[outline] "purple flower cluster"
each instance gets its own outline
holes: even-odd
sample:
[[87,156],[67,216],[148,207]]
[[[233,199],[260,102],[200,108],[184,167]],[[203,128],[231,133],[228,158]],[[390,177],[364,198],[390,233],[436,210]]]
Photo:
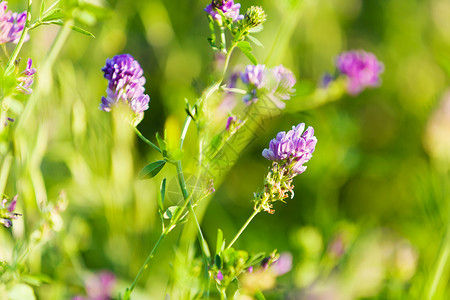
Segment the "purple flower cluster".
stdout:
[[348,51],[350,52],[345,52],[338,56],[336,60],[336,66],[339,72],[346,75],[348,78],[348,84],[347,88],[349,93],[353,95],[357,95],[367,87],[377,87],[380,83],[380,75],[384,70],[384,65],[380,62],[379,62],[374,54],[363,51]]
[[17,219],[17,217],[21,215],[17,213],[14,213],[17,203],[18,195],[15,195],[11,201],[6,200],[8,199],[3,199],[1,203],[0,210],[0,222],[4,227],[8,228],[12,226],[12,219]]
[[3,0],[0,4],[0,44],[4,44],[10,42],[17,43],[19,40],[23,30],[25,26],[27,14],[26,12],[19,13],[14,13],[11,11],[7,11],[7,2]]
[[[237,2],[235,5],[234,0],[213,0],[211,4],[207,5],[207,6],[204,10],[210,15],[217,21],[223,19],[221,14],[227,18],[232,20],[233,22],[238,21],[243,19],[245,17],[239,13],[241,5]],[[220,9],[221,13],[219,13]]]
[[264,65],[248,65],[243,73],[241,73],[241,79],[244,84],[248,85],[249,90],[248,94],[244,96],[243,100],[247,105],[257,101],[260,95],[263,94],[267,95],[275,104],[279,108],[284,109],[285,105],[281,100],[285,101],[290,99],[295,90],[293,87],[296,82],[295,76],[292,72],[281,65],[275,67],[271,69],[267,69]]
[[144,94],[145,90],[144,85],[146,81],[145,77],[143,75],[143,71],[139,63],[129,54],[115,55],[112,59],[107,59],[105,65],[102,69],[105,78],[109,81],[107,89],[107,97],[103,97],[100,105],[100,109],[109,112],[112,108],[120,102],[127,104],[138,118],[139,123],[142,118],[144,111],[148,109],[150,99],[148,95]]
[[17,87],[17,89],[25,94],[30,94],[33,90],[29,87],[33,84],[34,78],[34,74],[36,73],[36,69],[32,67],[32,60],[30,57],[27,62],[27,68],[22,72],[23,76],[18,77],[17,79],[19,83]]
[[250,85],[257,89],[261,88],[264,84],[264,79],[267,77],[265,76],[266,70],[265,65],[248,65],[245,70],[241,75],[241,79],[243,83]]
[[300,174],[304,172],[307,167],[302,165],[309,161],[315,149],[317,141],[316,137],[314,135],[314,130],[310,125],[305,132],[305,123],[301,123],[296,126],[293,126],[291,131],[286,132],[279,132],[276,137],[270,141],[269,148],[263,150],[262,155],[267,159],[276,162],[280,162],[285,161],[288,168],[295,174]]

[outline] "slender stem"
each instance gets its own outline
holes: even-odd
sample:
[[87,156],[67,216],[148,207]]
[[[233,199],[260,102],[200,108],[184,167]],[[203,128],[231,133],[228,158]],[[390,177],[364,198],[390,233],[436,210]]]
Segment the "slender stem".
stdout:
[[[41,74],[45,74],[41,77],[45,77],[44,75],[50,76],[51,68],[57,57],[66,43],[66,41],[71,31],[70,27],[73,23],[73,20],[68,20],[60,30],[52,45],[45,61],[42,68],[39,72]],[[21,116],[18,121],[17,128],[25,127],[27,121],[34,111],[34,108],[38,100],[42,100],[41,96],[45,89],[48,89],[48,85],[45,84],[46,81],[40,80],[42,81],[38,81],[38,86],[36,90],[30,98]]]
[[219,84],[221,84],[224,79],[226,72],[227,71],[230,60],[232,53],[236,46],[236,45],[237,44],[233,43],[228,51],[225,62],[224,67],[224,68],[221,79],[219,80]]
[[227,248],[227,249],[231,248],[231,247],[236,241],[249,224],[253,219],[261,210],[261,208],[259,208],[255,210],[254,211],[250,217],[248,219],[245,224],[244,224],[236,235],[230,243]]
[[3,195],[6,185],[9,174],[10,168],[11,168],[12,158],[13,158],[10,151],[5,155],[5,156],[3,159],[3,164],[0,173],[0,195]]
[[220,30],[221,44],[220,48],[223,53],[227,53],[226,39],[225,32],[225,27],[221,26],[220,25]]
[[[182,132],[180,138],[180,149],[182,149],[183,145],[187,132],[188,129],[192,119],[191,116],[188,115],[185,120],[182,130]],[[193,110],[193,113],[195,113],[195,110]]]
[[153,143],[144,136],[143,135],[135,126],[134,129],[136,133],[142,141],[143,141],[151,147],[155,149],[157,151],[161,153],[161,152],[160,148]]
[[434,299],[435,294],[439,284],[442,278],[442,275],[447,264],[450,254],[450,223],[447,229],[447,233],[440,250],[439,257],[436,264],[433,276],[432,277],[433,279],[430,286],[428,291],[427,298],[429,300]]
[[139,272],[135,278],[132,284],[129,289],[131,294],[131,292],[135,287],[138,281],[142,275],[144,271],[148,266],[149,263],[154,256],[155,253],[159,247],[164,238],[167,236],[168,232],[167,230],[166,230],[162,232],[158,240],[148,256],[144,264],[141,268]]
[[14,67],[14,63],[25,41],[27,34],[28,33],[31,20],[31,14],[32,0],[28,0],[26,22],[20,38],[5,68],[4,74],[7,76],[12,72]]
[[9,56],[7,49],[5,44],[2,44],[1,47],[6,57],[8,58]]

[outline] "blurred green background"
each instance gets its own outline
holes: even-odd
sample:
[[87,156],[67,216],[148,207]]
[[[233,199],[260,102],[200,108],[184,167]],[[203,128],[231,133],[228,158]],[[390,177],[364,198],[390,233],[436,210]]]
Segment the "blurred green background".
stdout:
[[[449,299],[449,266],[441,261],[450,242],[445,238],[449,221],[450,111],[441,120],[442,137],[436,140],[430,120],[439,108],[450,83],[450,2],[446,0],[408,0],[365,1],[361,0],[241,1],[242,12],[252,5],[262,5],[268,16],[263,31],[255,35],[266,47],[254,49],[258,61],[272,67],[281,63],[295,72],[300,86],[317,86],[324,72],[334,72],[334,57],[342,51],[361,49],[374,53],[385,66],[380,88],[367,90],[356,97],[347,96],[313,110],[298,112],[286,111],[283,116],[266,122],[263,133],[250,144],[213,195],[202,222],[206,239],[214,245],[217,228],[223,229],[227,241],[231,239],[251,213],[253,193],[261,187],[269,164],[260,154],[277,132],[302,122],[314,127],[318,143],[306,172],[295,179],[295,199],[275,205],[276,214],[259,214],[235,246],[252,252],[277,250],[293,254],[293,270],[278,279],[277,287],[265,293],[268,299],[426,299],[432,290],[433,299]],[[150,139],[167,128],[169,136],[178,136],[185,117],[184,98],[192,103],[210,82],[214,56],[206,39],[209,35],[208,22],[204,11],[207,1],[111,1],[80,1],[72,12],[77,24],[94,32],[95,40],[73,31],[64,43],[52,69],[42,71],[49,49],[60,28],[55,26],[41,27],[33,31],[21,54],[21,58],[32,57],[38,70],[33,112],[16,136],[14,174],[9,183],[10,194],[17,190],[23,202],[18,208],[25,216],[14,225],[13,236],[2,233],[2,256],[8,256],[14,240],[24,238],[38,226],[41,217],[36,203],[54,202],[63,189],[69,206],[62,216],[63,223],[44,246],[35,248],[28,259],[30,271],[48,275],[52,281],[35,289],[39,299],[68,299],[77,294],[84,294],[84,280],[89,273],[110,269],[118,278],[118,290],[131,282],[161,232],[155,198],[162,178],[167,176],[170,202],[176,203],[181,197],[176,187],[175,168],[168,166],[153,180],[137,181],[137,173],[146,163],[159,159],[117,116],[99,110],[98,106],[107,84],[101,71],[106,59],[122,53],[130,53],[140,62],[147,80],[145,87],[151,98],[150,107],[138,128]],[[163,244],[135,294],[136,299],[163,299],[175,257],[174,244],[179,235],[177,230]],[[191,129],[185,143],[185,173],[195,173],[196,133]],[[240,71],[249,63],[245,56],[236,53],[231,62]],[[15,11],[25,11],[26,1],[9,1],[9,8]],[[293,104],[308,100],[300,95],[291,100]],[[40,6],[36,4],[33,11],[37,15]]]

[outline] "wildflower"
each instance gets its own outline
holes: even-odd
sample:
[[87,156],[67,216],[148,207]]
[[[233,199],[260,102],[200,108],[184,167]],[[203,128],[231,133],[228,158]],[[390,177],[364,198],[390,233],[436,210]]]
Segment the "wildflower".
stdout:
[[268,70],[264,65],[250,65],[246,67],[245,72],[241,74],[241,79],[244,84],[248,85],[248,92],[243,99],[244,103],[249,104],[256,102],[261,95],[265,95],[271,99],[277,107],[281,109],[285,107],[285,104],[280,100],[289,100],[295,91],[294,87],[296,80],[293,72],[280,65]]
[[218,271],[217,276],[216,274],[216,278],[219,282],[223,280],[224,278],[224,277],[221,271]]
[[76,296],[71,299],[73,300],[107,300],[112,299],[113,294],[113,290],[116,284],[116,276],[111,272],[107,271],[103,271],[97,274],[88,276],[85,281],[85,285],[87,294],[87,298],[80,296]]
[[143,71],[138,62],[129,54],[115,55],[112,59],[107,59],[105,65],[102,69],[105,78],[109,81],[107,89],[107,97],[103,97],[100,105],[100,109],[109,112],[112,108],[114,106],[121,102],[129,106],[134,114],[133,124],[136,125],[142,120],[144,111],[148,109],[148,104],[150,100],[149,96],[144,94],[145,90],[144,85],[146,81],[145,77],[143,75]]
[[292,268],[292,264],[293,258],[291,254],[287,252],[286,253],[282,253],[278,259],[273,263],[271,267],[272,271],[275,275],[280,276],[285,274],[289,272]]
[[273,68],[273,72],[276,80],[278,84],[274,90],[273,91],[274,95],[275,94],[283,100],[288,100],[292,97],[290,96],[296,91],[293,88],[296,82],[295,76],[294,76],[293,72],[287,69],[284,66],[280,65]]
[[314,151],[317,140],[315,136],[313,136],[314,132],[313,127],[309,126],[307,130],[303,132],[305,124],[301,122],[298,126],[293,126],[291,131],[286,132],[279,132],[276,137],[270,141],[269,148],[263,150],[262,154],[266,159],[282,163],[288,168],[290,168],[289,172],[296,174],[300,174],[304,172],[307,167],[302,165],[307,162],[311,158]]
[[222,14],[226,18],[230,19],[234,22],[241,20],[245,17],[239,14],[239,11],[241,6],[238,2],[235,5],[234,0],[214,0],[203,10],[206,12],[216,21],[222,21]]
[[241,75],[241,80],[242,78],[243,83],[250,85],[257,89],[263,87],[266,71],[265,65],[248,65],[245,70]]
[[244,16],[244,23],[246,27],[251,28],[256,27],[260,25],[265,21],[267,16],[261,6],[250,6],[252,7],[248,8]]
[[230,116],[227,120],[226,127],[227,128],[225,128],[228,133],[233,134],[238,130],[240,129],[244,122],[241,120],[240,120],[235,116]]
[[25,94],[30,94],[33,90],[29,87],[33,84],[34,78],[34,74],[36,73],[36,69],[32,67],[32,60],[30,57],[27,62],[27,68],[22,72],[23,76],[18,77],[17,79],[19,83],[17,87],[17,89],[21,92]]
[[11,227],[12,225],[12,220],[14,219],[18,219],[16,218],[22,214],[14,213],[17,203],[18,195],[15,195],[11,201],[9,201],[6,198],[2,200],[0,208],[0,224],[1,224],[7,228]]
[[255,210],[264,210],[270,213],[275,212],[272,208],[272,203],[278,200],[283,201],[287,196],[288,191],[293,199],[293,188],[292,181],[295,176],[304,172],[308,168],[302,164],[309,161],[315,149],[317,141],[312,127],[308,127],[304,132],[305,124],[301,123],[286,132],[279,132],[276,137],[270,141],[269,148],[262,151],[262,156],[273,162],[265,181],[264,191],[255,194]]
[[347,76],[348,80],[347,88],[349,93],[353,95],[356,95],[363,91],[366,87],[377,87],[380,83],[380,75],[384,70],[384,65],[380,62],[379,62],[374,54],[362,51],[351,51],[349,52],[345,52],[338,56],[336,60],[336,66],[339,72]]
[[3,0],[0,4],[0,44],[4,44],[10,42],[17,43],[20,38],[25,26],[27,14],[26,11],[19,14],[11,11],[7,11],[7,2]]

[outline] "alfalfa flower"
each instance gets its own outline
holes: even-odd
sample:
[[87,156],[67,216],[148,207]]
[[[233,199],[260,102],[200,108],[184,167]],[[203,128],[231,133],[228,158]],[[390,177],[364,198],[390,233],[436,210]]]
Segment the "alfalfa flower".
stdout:
[[245,17],[239,13],[240,8],[242,4],[234,3],[234,0],[214,0],[203,10],[206,12],[215,20],[222,23],[222,16],[235,22],[243,19]]
[[33,83],[34,79],[34,74],[36,73],[36,69],[32,67],[32,60],[30,57],[27,62],[27,66],[26,68],[17,79],[18,83],[17,89],[21,92],[25,94],[30,94],[33,90],[30,88]]
[[17,204],[18,195],[15,195],[10,201],[6,198],[5,198],[1,201],[0,208],[0,222],[4,227],[8,228],[12,226],[12,219],[18,219],[16,218],[22,214],[19,214],[14,212],[15,209]]
[[283,101],[289,100],[295,92],[294,86],[296,82],[293,72],[280,65],[268,70],[264,65],[248,65],[245,70],[241,75],[242,82],[247,85],[247,93],[243,99],[244,103],[249,104],[256,102],[262,96],[268,96],[276,106],[281,109],[285,107],[285,103]]
[[19,14],[11,11],[7,11],[7,2],[3,0],[0,4],[0,44],[3,44],[11,42],[16,43],[18,42],[24,29],[26,21],[27,13],[23,12]]
[[145,77],[143,75],[143,71],[139,63],[129,54],[115,55],[112,59],[107,59],[105,65],[102,69],[104,76],[108,81],[107,93],[107,97],[103,97],[100,105],[100,109],[109,112],[113,107],[119,103],[127,104],[134,114],[134,117],[132,121],[133,125],[137,125],[143,118],[144,111],[148,109],[148,105],[150,98],[148,95],[144,94],[145,90],[144,85],[146,81]]
[[374,54],[363,51],[348,51],[350,52],[345,52],[338,56],[336,60],[336,67],[338,72],[347,76],[347,89],[350,94],[356,95],[363,91],[367,87],[375,87],[380,85],[381,80],[380,75],[384,70],[384,65],[380,62],[379,62]]
[[269,148],[263,150],[262,156],[273,162],[265,181],[264,190],[255,195],[255,210],[264,210],[270,213],[274,213],[272,203],[279,200],[282,201],[288,197],[289,192],[293,198],[293,187],[292,182],[294,177],[304,172],[307,167],[303,165],[310,160],[317,144],[317,139],[314,135],[314,129],[310,126],[304,131],[305,127],[305,123],[300,123],[287,132],[279,132],[276,137],[270,141]]

